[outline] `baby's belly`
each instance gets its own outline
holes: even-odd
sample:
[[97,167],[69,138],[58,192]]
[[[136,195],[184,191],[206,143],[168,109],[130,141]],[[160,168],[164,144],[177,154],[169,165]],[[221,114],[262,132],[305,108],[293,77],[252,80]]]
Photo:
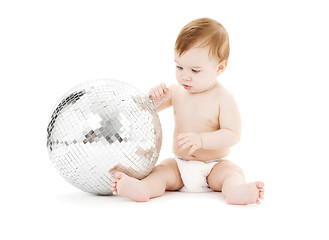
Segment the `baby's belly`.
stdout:
[[229,154],[230,150],[229,148],[217,151],[215,150],[209,150],[199,149],[197,150],[191,155],[188,154],[190,150],[190,148],[188,148],[184,150],[181,152],[179,152],[174,138],[173,147],[173,152],[177,155],[178,155],[184,159],[188,160],[201,161],[206,161],[221,158],[225,157]]

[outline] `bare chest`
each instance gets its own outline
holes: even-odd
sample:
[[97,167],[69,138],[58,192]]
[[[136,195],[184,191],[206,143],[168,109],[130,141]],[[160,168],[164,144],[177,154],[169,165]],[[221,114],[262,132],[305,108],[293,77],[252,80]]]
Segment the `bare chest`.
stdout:
[[219,104],[215,97],[211,94],[197,95],[186,94],[182,94],[175,97],[173,102],[173,106],[175,121],[175,127],[178,132],[186,132],[191,131],[195,132],[210,131],[218,130],[220,128],[219,123]]

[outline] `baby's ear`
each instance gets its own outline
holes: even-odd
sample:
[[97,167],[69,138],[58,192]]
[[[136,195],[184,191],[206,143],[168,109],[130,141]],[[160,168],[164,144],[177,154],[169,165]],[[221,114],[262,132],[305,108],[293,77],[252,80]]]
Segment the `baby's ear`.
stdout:
[[220,62],[217,68],[217,73],[221,73],[225,70],[227,65],[227,61],[225,59],[224,61]]

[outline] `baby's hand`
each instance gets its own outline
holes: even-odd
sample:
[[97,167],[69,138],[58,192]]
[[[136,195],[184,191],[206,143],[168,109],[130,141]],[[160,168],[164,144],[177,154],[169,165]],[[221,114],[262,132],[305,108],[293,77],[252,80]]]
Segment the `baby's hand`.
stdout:
[[191,148],[188,154],[191,155],[196,151],[194,150],[201,149],[202,147],[202,142],[201,135],[198,133],[182,133],[184,134],[179,134],[176,139],[177,145],[180,152],[189,147],[191,147]]
[[154,100],[155,105],[158,107],[163,101],[167,100],[170,95],[170,90],[167,88],[165,83],[161,83],[161,84],[154,87],[150,89],[149,93],[148,93],[150,98]]

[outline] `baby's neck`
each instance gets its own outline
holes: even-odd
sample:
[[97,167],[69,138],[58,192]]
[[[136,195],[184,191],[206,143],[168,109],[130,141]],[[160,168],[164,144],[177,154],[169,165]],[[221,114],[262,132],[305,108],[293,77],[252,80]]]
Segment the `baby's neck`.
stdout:
[[193,92],[190,94],[202,94],[207,93],[220,86],[219,85],[219,84],[216,80],[213,85],[212,85],[208,88],[199,92]]

